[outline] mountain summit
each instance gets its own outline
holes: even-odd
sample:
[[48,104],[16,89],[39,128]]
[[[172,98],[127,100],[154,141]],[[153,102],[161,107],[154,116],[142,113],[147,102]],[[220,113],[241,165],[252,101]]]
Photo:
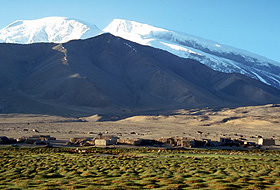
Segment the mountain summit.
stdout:
[[66,42],[70,40],[77,39],[85,39],[91,37],[96,36],[104,32],[98,29],[95,25],[87,23],[74,19],[63,17],[47,17],[42,19],[32,20],[19,20],[12,23],[0,31],[0,42],[25,44],[35,43],[42,42],[50,42],[61,43]]

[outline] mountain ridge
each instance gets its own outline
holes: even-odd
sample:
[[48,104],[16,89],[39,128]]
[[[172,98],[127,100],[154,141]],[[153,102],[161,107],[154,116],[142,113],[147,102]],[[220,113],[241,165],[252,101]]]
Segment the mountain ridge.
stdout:
[[107,33],[88,39],[70,41],[66,43],[10,44],[0,44],[0,112],[5,113],[17,113],[70,114],[77,113],[81,115],[107,113],[115,109],[119,113],[131,113],[148,110],[168,110],[181,108],[185,109],[203,107],[228,107],[246,105],[256,105],[280,102],[280,91],[261,82],[239,74],[229,74],[216,71],[192,59],[181,58],[163,50],[141,45]]
[[[180,32],[165,29],[134,21],[115,19],[102,31],[95,26],[79,20],[63,17],[46,17],[46,18],[28,21],[17,21],[0,30],[0,41],[6,42],[19,43],[51,42],[60,43],[75,39],[84,39],[92,37],[108,32],[120,37],[142,44],[165,50],[180,57],[193,59],[202,63],[215,70],[228,73],[240,73],[256,79],[279,89],[280,89],[280,63],[252,53],[225,45],[220,44],[216,42]],[[63,29],[61,33],[54,32],[59,31],[59,27]]]

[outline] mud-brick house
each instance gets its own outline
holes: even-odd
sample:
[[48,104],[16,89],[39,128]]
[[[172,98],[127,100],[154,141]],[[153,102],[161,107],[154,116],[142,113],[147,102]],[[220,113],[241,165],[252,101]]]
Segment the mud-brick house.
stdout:
[[221,145],[226,146],[231,144],[232,143],[232,139],[228,137],[220,137],[220,141]]
[[99,139],[95,139],[95,146],[104,146],[113,145],[117,143],[118,138],[116,136],[110,135],[101,135]]
[[259,138],[258,141],[258,145],[269,146],[275,145],[275,140],[273,139],[269,139]]
[[141,139],[136,138],[138,139],[131,139],[127,138],[129,139],[118,139],[117,142],[119,144],[123,144],[136,146],[140,146],[141,143],[142,145],[143,140]]
[[183,139],[179,139],[177,142],[177,146],[184,147],[188,147],[189,148],[197,146],[196,145],[196,140],[192,139],[182,138]]
[[110,140],[102,139],[95,139],[95,146],[105,146],[112,145],[111,141]]

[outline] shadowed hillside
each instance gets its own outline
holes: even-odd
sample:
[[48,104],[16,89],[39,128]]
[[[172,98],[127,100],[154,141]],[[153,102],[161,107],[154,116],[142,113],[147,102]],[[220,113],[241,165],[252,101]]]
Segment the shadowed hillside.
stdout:
[[118,112],[124,112],[128,114],[148,110],[168,110],[178,108],[219,107],[253,105],[273,103],[280,103],[280,91],[261,82],[239,74],[229,74],[217,72],[194,60],[180,58],[165,51],[137,44],[109,34],[104,34],[90,39],[73,41],[63,44],[53,44],[46,43],[25,45],[9,44],[0,44],[0,113],[36,113],[67,116],[72,115],[88,115],[97,113],[104,114]]

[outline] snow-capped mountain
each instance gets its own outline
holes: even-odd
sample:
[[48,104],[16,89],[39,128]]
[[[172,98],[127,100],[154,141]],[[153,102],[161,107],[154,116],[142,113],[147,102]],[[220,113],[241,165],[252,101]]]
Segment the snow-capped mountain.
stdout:
[[280,89],[280,63],[274,61],[258,55],[249,52],[225,45],[220,44],[216,42],[197,37],[191,35],[173,31],[160,28],[137,22],[118,19],[114,19],[103,31],[108,32],[116,36],[118,36],[143,45],[147,45],[165,50],[181,57],[194,59],[206,65],[215,70],[228,73],[241,73],[256,79]]
[[99,35],[99,34],[104,33],[95,26],[96,25],[86,23],[82,21],[77,21],[79,20],[63,17],[47,17],[42,19],[32,20],[19,20],[12,23],[6,27],[0,30],[0,42],[13,43],[27,44],[41,42],[50,42],[61,43],[66,42],[70,40],[77,39],[84,39]]
[[25,20],[17,21],[0,30],[0,42],[26,44],[40,42],[50,42],[61,43],[76,39],[84,39],[96,36],[105,32],[108,32],[112,34],[140,44],[162,49],[181,57],[194,59],[206,65],[215,70],[228,73],[241,73],[256,79],[280,89],[280,63],[271,60],[266,58],[249,52],[208,40],[183,33],[164,29],[132,21],[117,19],[113,20],[103,31],[99,30],[96,26],[76,19],[61,17],[49,17],[36,20]]

